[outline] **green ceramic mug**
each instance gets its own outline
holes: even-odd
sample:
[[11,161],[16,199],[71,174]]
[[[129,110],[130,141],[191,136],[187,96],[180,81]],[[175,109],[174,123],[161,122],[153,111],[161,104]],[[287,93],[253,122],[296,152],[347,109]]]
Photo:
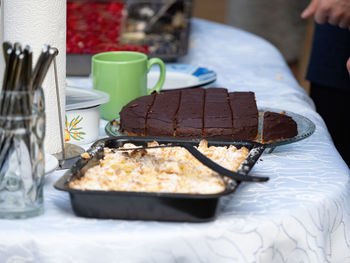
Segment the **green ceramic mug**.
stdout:
[[[100,111],[102,119],[111,120],[119,117],[119,113],[124,105],[136,98],[145,95],[147,95],[155,91],[159,92],[163,85],[165,78],[165,67],[163,61],[158,58],[154,58],[148,59],[145,54],[137,52],[119,51],[107,52],[97,54],[92,57],[92,71],[93,85],[94,89],[108,93],[110,96],[110,101],[101,105]],[[156,64],[160,66],[160,76],[155,86],[151,89],[147,89],[147,75],[151,67]]]

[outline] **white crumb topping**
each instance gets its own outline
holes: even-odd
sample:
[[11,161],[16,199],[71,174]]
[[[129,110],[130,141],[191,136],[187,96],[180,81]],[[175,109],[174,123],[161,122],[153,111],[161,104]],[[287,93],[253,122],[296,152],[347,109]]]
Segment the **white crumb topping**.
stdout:
[[[202,164],[196,159],[185,149],[181,147],[167,147],[161,148],[142,150],[132,150],[125,152],[118,151],[108,148],[104,148],[104,157],[99,164],[87,170],[83,177],[70,182],[69,186],[74,189],[87,190],[124,191],[159,192],[208,194],[222,192],[225,188],[225,184],[221,176]],[[211,159],[226,168],[236,172],[240,165],[246,158],[249,152],[247,148],[243,147],[239,149],[233,146],[226,147],[208,147],[207,141],[202,140],[199,145],[198,150]],[[128,143],[121,148],[135,148],[135,145]],[[148,146],[158,146],[158,142],[152,142]]]

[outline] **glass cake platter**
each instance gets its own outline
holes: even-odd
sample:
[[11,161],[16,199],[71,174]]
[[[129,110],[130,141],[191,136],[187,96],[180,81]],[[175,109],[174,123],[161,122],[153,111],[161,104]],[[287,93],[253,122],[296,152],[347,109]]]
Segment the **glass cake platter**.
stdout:
[[[292,143],[302,140],[310,136],[314,133],[315,129],[315,124],[309,119],[301,115],[288,111],[287,111],[265,107],[261,107],[263,108],[259,108],[259,128],[258,133],[257,142],[262,143],[262,138],[263,116],[263,112],[269,111],[279,113],[284,113],[288,116],[292,117],[293,120],[297,123],[298,131],[298,135],[292,138],[283,139],[268,143],[263,143],[267,148],[271,148],[269,152],[272,152],[275,147]],[[105,128],[106,134],[112,137],[124,136],[125,134],[119,131],[119,117],[118,119],[108,122]]]
[[264,143],[264,144],[267,148],[271,148],[270,152],[273,152],[272,151],[275,147],[292,143],[302,140],[312,135],[315,131],[316,126],[315,125],[310,119],[299,114],[284,110],[265,107],[261,107],[260,109],[259,107],[259,129],[257,141],[261,143],[262,141],[262,137],[261,139],[262,134],[263,120],[263,113],[268,111],[272,112],[281,113],[283,112],[286,115],[292,117],[293,120],[297,123],[298,135],[292,138],[283,139],[279,140],[269,143]]

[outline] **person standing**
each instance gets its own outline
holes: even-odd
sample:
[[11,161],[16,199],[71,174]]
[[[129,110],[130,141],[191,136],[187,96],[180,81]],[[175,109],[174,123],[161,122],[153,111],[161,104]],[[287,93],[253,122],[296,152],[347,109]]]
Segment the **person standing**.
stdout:
[[350,4],[350,0],[312,0],[307,7],[301,14],[302,18],[314,17],[316,23],[310,59],[306,77],[310,82],[310,95],[315,103],[317,112],[322,116],[332,137],[334,143],[337,149],[346,163],[350,168],[350,132],[348,128],[350,121],[350,111],[348,103],[350,102]]

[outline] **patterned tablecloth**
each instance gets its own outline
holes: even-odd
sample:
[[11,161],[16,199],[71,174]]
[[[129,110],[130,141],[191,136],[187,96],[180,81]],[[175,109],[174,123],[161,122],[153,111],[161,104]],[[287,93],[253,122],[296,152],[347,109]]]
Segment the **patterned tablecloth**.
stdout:
[[[184,57],[180,62],[202,65],[214,70],[218,73],[217,86],[227,88],[231,91],[238,90],[255,92],[259,108],[265,106],[287,110],[309,117],[316,125],[316,132],[306,140],[276,148],[272,154],[264,153],[252,171],[253,175],[271,177],[268,183],[243,183],[234,194],[224,199],[225,206],[219,212],[216,220],[208,223],[175,223],[88,219],[76,217],[72,211],[68,194],[55,190],[52,186],[64,171],[57,171],[47,177],[45,188],[45,214],[39,217],[23,220],[0,220],[0,262],[161,262],[350,262],[350,197],[349,170],[334,147],[323,120],[315,111],[312,101],[301,87],[297,84],[281,55],[271,44],[253,35],[230,27],[201,20],[194,19],[188,56]],[[87,83],[91,84],[89,80],[68,79],[78,85]],[[102,133],[105,122],[101,122]]]

